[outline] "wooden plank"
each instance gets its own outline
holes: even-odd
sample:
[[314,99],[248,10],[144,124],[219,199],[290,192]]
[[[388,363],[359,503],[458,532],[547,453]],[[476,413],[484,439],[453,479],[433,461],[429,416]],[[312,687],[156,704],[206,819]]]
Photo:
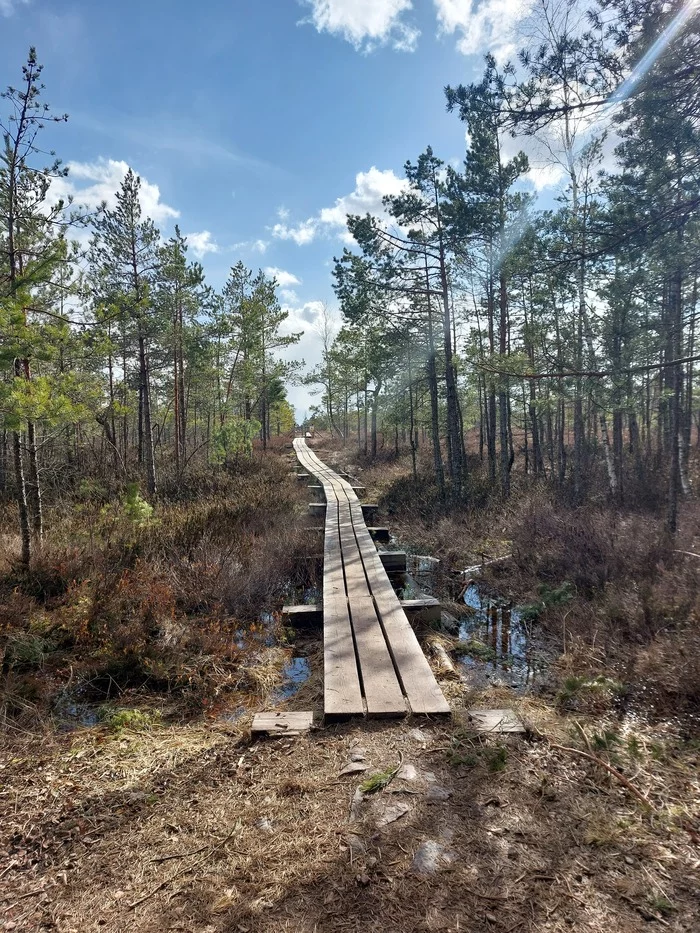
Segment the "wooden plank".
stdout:
[[352,627],[348,607],[341,551],[338,517],[338,503],[335,499],[329,505],[325,528],[323,596],[324,614],[324,713],[327,720],[341,719],[364,714],[364,709]]
[[361,675],[368,715],[378,717],[395,717],[407,715],[406,705],[377,616],[374,602],[370,596],[353,595],[352,591],[349,595],[350,614],[356,641]]
[[415,714],[428,715],[450,715],[450,709],[443,695],[427,660],[383,568],[368,532],[357,512],[357,507],[351,507],[357,540],[362,552],[362,557],[390,652],[404,691]]
[[438,599],[431,597],[425,597],[420,599],[400,600],[400,604],[410,623],[412,624],[417,621],[424,622],[439,622],[441,619],[441,605]]
[[324,591],[324,713],[327,720],[335,720],[363,714],[364,710],[351,624],[346,596],[338,593],[327,596]]
[[391,654],[413,713],[423,715],[450,715],[450,706],[445,699],[413,630],[395,595],[381,591],[374,594],[378,611],[387,640]]
[[295,735],[309,731],[313,725],[313,713],[309,711],[272,711],[268,712],[261,712],[254,715],[251,731],[253,734],[265,733],[276,736]]
[[398,681],[365,575],[364,566],[355,537],[349,505],[339,502],[339,527],[344,569],[350,612],[368,715],[379,716],[405,716],[406,708],[401,686]]
[[407,557],[406,552],[400,551],[387,551],[383,552],[378,552],[382,565],[385,571],[393,573],[405,573],[407,568]]

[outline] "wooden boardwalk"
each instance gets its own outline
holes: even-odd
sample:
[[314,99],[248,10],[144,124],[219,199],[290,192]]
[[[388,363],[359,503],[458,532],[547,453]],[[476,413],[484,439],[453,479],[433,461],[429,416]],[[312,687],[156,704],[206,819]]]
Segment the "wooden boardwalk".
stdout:
[[412,713],[422,715],[448,715],[450,710],[389,580],[364,521],[361,505],[351,485],[326,466],[309,448],[303,438],[293,440],[297,457],[302,466],[322,484],[327,504],[325,524],[323,596],[324,640],[324,712],[327,720],[366,714],[371,717],[397,717]]

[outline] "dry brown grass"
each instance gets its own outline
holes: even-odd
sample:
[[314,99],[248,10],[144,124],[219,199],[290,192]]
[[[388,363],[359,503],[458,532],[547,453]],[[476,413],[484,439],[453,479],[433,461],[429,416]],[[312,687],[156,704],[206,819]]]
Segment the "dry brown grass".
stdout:
[[[249,931],[401,931],[456,930],[491,931],[639,931],[650,918],[679,933],[693,930],[698,861],[690,829],[698,818],[697,749],[674,750],[668,762],[659,759],[662,730],[642,730],[631,762],[620,752],[620,763],[654,804],[651,814],[595,765],[553,748],[546,740],[474,736],[459,712],[453,725],[374,723],[330,727],[299,738],[249,742],[245,720],[233,728],[212,722],[112,735],[98,729],[70,736],[20,737],[6,751],[3,767],[4,916],[17,929],[71,931]],[[363,805],[356,820],[350,820],[350,799],[366,775],[338,777],[351,747],[362,746],[370,774],[394,767],[402,759],[418,768],[418,782],[395,781]],[[541,702],[522,698],[517,711],[535,730],[557,743],[585,745],[577,727]],[[441,840],[455,858],[440,874],[421,879],[410,868],[417,847],[426,839]],[[399,821],[377,830],[377,814],[398,801],[410,809]],[[452,796],[440,801],[427,798],[430,776]],[[471,699],[482,705],[501,705],[507,698],[491,691]],[[582,721],[589,743],[596,724]]]

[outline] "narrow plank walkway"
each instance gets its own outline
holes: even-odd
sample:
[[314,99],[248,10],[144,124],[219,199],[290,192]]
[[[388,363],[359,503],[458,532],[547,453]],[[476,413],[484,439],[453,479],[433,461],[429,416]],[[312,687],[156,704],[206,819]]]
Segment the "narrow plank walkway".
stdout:
[[361,505],[351,485],[334,472],[311,451],[303,438],[295,438],[294,447],[299,463],[322,484],[327,504],[325,526],[323,596],[324,632],[324,712],[327,720],[366,714],[371,717],[397,717],[412,713],[420,715],[449,715],[450,709],[387,576],[363,518]]

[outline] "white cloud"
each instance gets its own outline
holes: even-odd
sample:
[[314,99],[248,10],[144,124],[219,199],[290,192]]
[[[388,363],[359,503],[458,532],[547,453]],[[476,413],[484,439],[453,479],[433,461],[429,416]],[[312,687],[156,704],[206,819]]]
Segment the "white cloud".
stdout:
[[384,196],[395,196],[405,189],[406,181],[396,176],[392,169],[380,170],[373,166],[366,172],[359,172],[356,176],[354,190],[348,195],[338,198],[332,207],[322,209],[319,214],[319,219],[322,224],[345,230],[347,214],[363,215],[367,213],[380,215],[384,212],[382,200]]
[[396,50],[409,52],[415,50],[420,31],[404,20],[404,15],[412,9],[412,0],[300,0],[303,4],[311,8],[310,21],[319,32],[326,32],[342,37],[358,50],[369,52],[379,46],[389,44]]
[[536,164],[531,164],[531,169],[523,176],[524,180],[530,182],[538,194],[546,188],[559,186],[566,175],[562,166],[556,163]]
[[277,215],[280,221],[284,222],[289,219],[290,213],[288,209],[283,206],[277,209]]
[[253,241],[245,241],[234,243],[231,249],[234,251],[246,251],[263,255],[266,251],[269,244],[267,241],[261,239],[257,239]]
[[337,198],[333,206],[321,209],[317,215],[309,218],[296,226],[290,226],[285,223],[276,223],[271,230],[273,237],[286,240],[293,240],[299,246],[310,244],[319,234],[339,235],[345,243],[354,243],[346,228],[346,218],[348,214],[363,215],[367,213],[380,216],[384,213],[382,198],[388,195],[398,195],[406,186],[406,181],[396,176],[392,169],[380,170],[373,166],[366,172],[359,172],[355,179],[355,188],[350,194]]
[[19,5],[27,5],[31,0],[0,0],[0,14],[7,17],[11,16],[15,11],[15,7]]
[[206,254],[213,253],[218,253],[221,251],[219,246],[213,238],[211,232],[207,230],[199,232],[185,234],[185,237],[192,252],[197,259],[202,259]]
[[281,288],[287,288],[290,286],[302,284],[300,279],[295,275],[287,271],[271,266],[265,268],[264,271],[268,277],[276,279],[278,284]]
[[298,294],[292,289],[280,289],[280,295],[282,302],[286,305],[291,305],[298,304],[299,300]]
[[499,63],[502,63],[515,53],[516,47],[514,40],[516,29],[520,22],[528,16],[534,4],[534,0],[464,0],[433,0],[436,10],[440,33],[447,35],[458,34],[457,49],[463,54],[468,55],[491,51]]
[[[73,197],[74,203],[95,211],[104,201],[110,209],[116,205],[116,194],[129,167],[126,162],[109,159],[99,159],[93,163],[68,162],[69,174],[67,178],[54,179],[51,189],[56,198],[67,200],[69,196]],[[157,223],[162,223],[179,217],[179,211],[162,202],[159,187],[141,176],[140,198],[143,214]]]
[[312,218],[309,219],[297,225],[291,227],[284,223],[277,223],[272,227],[271,232],[273,237],[284,240],[292,240],[299,246],[311,243],[315,238],[317,231],[317,226],[316,221]]

